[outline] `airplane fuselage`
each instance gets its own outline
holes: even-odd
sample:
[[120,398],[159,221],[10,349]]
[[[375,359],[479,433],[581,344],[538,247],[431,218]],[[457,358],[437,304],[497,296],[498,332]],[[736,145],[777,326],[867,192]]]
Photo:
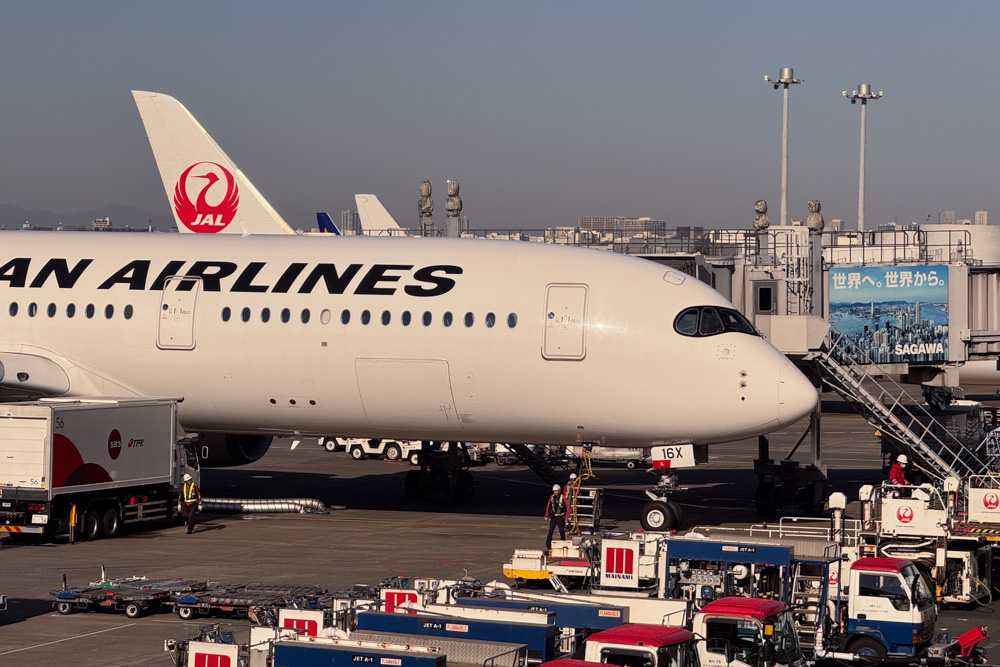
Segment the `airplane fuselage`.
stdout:
[[[702,336],[681,335],[675,328],[676,316],[691,306],[733,307],[719,293],[689,277],[651,262],[597,251],[516,242],[399,238],[216,237],[168,235],[0,232],[0,360],[4,365],[3,386],[59,395],[148,395],[184,397],[178,413],[186,429],[199,432],[328,435],[564,444],[583,442],[625,446],[729,440],[771,431],[806,414],[816,399],[809,382],[760,336],[732,331]],[[22,360],[36,371],[24,382],[13,373]]]

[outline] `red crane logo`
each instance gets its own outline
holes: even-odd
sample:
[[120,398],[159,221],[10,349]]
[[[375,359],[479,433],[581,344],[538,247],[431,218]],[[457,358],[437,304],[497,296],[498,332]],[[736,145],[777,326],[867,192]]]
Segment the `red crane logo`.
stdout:
[[[193,164],[183,171],[176,184],[173,203],[175,212],[179,220],[190,230],[197,233],[216,233],[226,228],[233,221],[239,205],[239,191],[233,174],[223,166],[213,162],[204,161]],[[194,179],[202,179],[206,181],[192,202],[189,192],[189,179],[193,184]],[[226,184],[223,192],[222,181]]]
[[900,506],[897,512],[897,519],[902,523],[907,524],[911,522],[914,518],[914,514],[913,509],[909,506]]
[[984,496],[983,501],[984,507],[989,510],[996,510],[1000,505],[1000,496],[996,493],[989,493]]

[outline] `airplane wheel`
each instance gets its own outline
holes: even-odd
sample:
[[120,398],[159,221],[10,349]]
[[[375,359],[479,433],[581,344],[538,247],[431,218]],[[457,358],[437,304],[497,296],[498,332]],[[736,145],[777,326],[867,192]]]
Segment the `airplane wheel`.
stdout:
[[401,448],[395,444],[391,444],[386,447],[384,457],[385,455],[386,460],[393,461],[398,461],[402,458]]
[[640,524],[645,530],[652,531],[667,531],[676,529],[677,524],[677,520],[667,502],[661,501],[653,501],[648,503],[643,507],[640,519]]
[[769,482],[759,482],[755,494],[755,506],[758,514],[767,516],[775,514],[777,508],[777,504],[773,498],[774,484]]
[[119,534],[122,524],[121,516],[116,508],[113,507],[106,510],[102,519],[102,530],[104,538],[114,538]]
[[351,448],[349,453],[351,458],[355,460],[361,460],[365,458],[365,454],[363,449],[359,445]]
[[419,470],[411,470],[406,473],[404,481],[404,492],[408,501],[415,502],[422,500],[425,494],[423,487],[423,473]]
[[336,439],[327,437],[323,439],[323,446],[326,451],[331,452],[335,452],[337,444]]
[[683,524],[683,511],[680,505],[676,502],[672,500],[668,500],[667,503],[674,515],[676,521],[676,525],[675,529],[680,529]]
[[865,637],[856,640],[849,645],[848,652],[853,653],[857,656],[864,658],[870,658],[881,659],[886,657],[887,651],[885,647],[877,640]]
[[473,498],[475,487],[473,474],[466,470],[462,470],[457,472],[457,476],[455,492],[455,499],[460,502],[470,502]]
[[81,535],[84,541],[89,541],[97,540],[100,535],[101,525],[100,517],[96,511],[90,510],[85,513],[81,527]]

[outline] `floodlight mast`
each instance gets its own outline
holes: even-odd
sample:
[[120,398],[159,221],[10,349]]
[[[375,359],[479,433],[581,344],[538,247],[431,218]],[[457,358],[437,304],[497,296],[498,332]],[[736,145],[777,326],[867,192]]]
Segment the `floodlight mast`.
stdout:
[[783,87],[782,163],[781,191],[780,225],[787,226],[788,194],[788,111],[789,85],[804,83],[804,80],[794,78],[793,68],[780,68],[779,79],[773,80],[768,76],[764,77],[765,81],[772,84],[775,90]]
[[857,89],[849,93],[843,90],[842,95],[855,105],[860,99],[861,105],[860,156],[859,175],[858,220],[858,230],[864,232],[865,193],[866,145],[866,109],[868,100],[878,100],[883,96],[883,92],[873,93],[869,84],[859,84]]

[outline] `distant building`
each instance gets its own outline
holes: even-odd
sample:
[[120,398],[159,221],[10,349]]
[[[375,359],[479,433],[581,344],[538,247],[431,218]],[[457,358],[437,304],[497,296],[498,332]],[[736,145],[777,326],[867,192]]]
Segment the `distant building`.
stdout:
[[94,231],[110,231],[112,228],[112,223],[110,217],[106,217],[104,218],[94,219],[91,223],[91,229]]
[[939,212],[939,224],[955,224],[956,217],[954,210],[943,210]]
[[704,227],[678,226],[676,229],[676,238],[681,239],[694,239],[699,238],[704,235]]
[[360,235],[362,231],[359,211],[355,210],[346,210],[341,212],[340,227],[342,233],[356,234]]
[[974,215],[974,225],[987,225],[988,212],[984,210],[976,211]]
[[589,231],[603,233],[610,233],[619,232],[625,234],[650,233],[663,235],[667,227],[665,221],[653,220],[648,217],[581,217],[578,221],[578,227],[580,231]]
[[972,219],[966,218],[960,218],[956,220],[956,224],[961,225],[971,225],[972,223]]

